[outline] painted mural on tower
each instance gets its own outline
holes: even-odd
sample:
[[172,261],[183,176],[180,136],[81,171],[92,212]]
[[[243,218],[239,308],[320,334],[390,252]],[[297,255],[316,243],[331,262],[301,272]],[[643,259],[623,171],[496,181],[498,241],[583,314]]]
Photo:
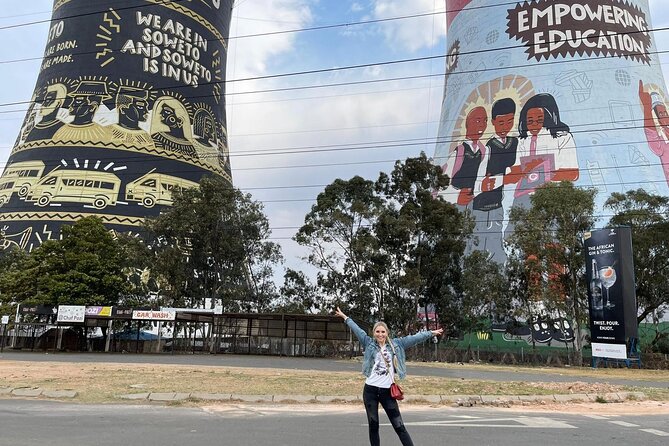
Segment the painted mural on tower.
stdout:
[[232,0],[202,0],[195,2],[152,0],[56,0],[39,77],[27,115],[0,181],[0,229],[5,236],[4,247],[15,245],[28,250],[57,235],[61,225],[89,215],[99,216],[112,229],[129,232],[137,228],[146,216],[157,215],[161,208],[172,204],[172,191],[195,186],[204,175],[220,175],[232,184],[225,113],[224,81]]
[[504,264],[507,254],[504,240],[514,229],[508,220],[511,206],[528,206],[535,189],[548,182],[571,181],[580,186],[598,189],[596,204],[599,211],[610,194],[643,187],[651,193],[669,195],[669,116],[665,84],[652,32],[647,0],[579,0],[563,1],[535,0],[503,4],[490,0],[447,0],[448,50],[443,106],[435,160],[451,178],[451,186],[438,192],[445,199],[471,212],[475,220],[475,233],[478,243],[469,247],[487,251],[491,259]]

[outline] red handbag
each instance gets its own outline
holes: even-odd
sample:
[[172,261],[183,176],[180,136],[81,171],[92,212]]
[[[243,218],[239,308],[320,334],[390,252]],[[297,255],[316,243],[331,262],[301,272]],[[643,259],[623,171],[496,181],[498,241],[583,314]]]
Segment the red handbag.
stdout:
[[[390,394],[393,399],[400,401],[404,399],[403,389],[395,382],[395,374],[393,374],[393,382],[390,387]],[[397,371],[397,360],[394,345],[392,344],[392,340],[390,340],[391,349],[393,350],[393,358],[394,370]],[[382,355],[386,363],[388,368],[390,368],[390,365],[387,360],[383,354]]]
[[393,399],[398,400],[403,400],[404,396],[402,388],[397,384],[393,382],[391,385],[390,390],[390,394]]

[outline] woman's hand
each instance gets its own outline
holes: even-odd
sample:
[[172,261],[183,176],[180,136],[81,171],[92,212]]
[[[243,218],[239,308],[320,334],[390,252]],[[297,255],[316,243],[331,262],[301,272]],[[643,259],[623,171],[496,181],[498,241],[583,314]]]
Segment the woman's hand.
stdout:
[[441,329],[433,330],[431,332],[434,337],[435,336],[441,336],[443,333],[443,328],[439,328]]
[[348,317],[341,311],[339,307],[337,307],[335,313],[335,315],[340,317],[344,320],[346,320]]

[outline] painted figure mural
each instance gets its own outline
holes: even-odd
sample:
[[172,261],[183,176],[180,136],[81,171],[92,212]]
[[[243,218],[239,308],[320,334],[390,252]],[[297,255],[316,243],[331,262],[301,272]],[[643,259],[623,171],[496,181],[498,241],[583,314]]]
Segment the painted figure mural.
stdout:
[[92,214],[100,217],[111,230],[131,232],[139,227],[146,216],[157,215],[162,207],[172,205],[172,190],[196,186],[204,175],[220,175],[232,184],[224,105],[224,77],[232,0],[167,1],[163,0],[56,0],[54,4],[51,26],[37,85],[22,128],[0,180],[0,232],[17,236],[0,247],[18,246],[30,251],[47,239],[57,237],[61,225]]
[[669,195],[669,115],[667,111],[666,90],[654,41],[647,0],[576,0],[565,2],[538,0],[503,3],[493,0],[446,0],[448,35],[445,87],[439,133],[434,159],[452,179],[450,186],[438,192],[443,198],[470,212],[475,221],[475,242],[468,248],[487,251],[491,259],[503,264],[508,258],[504,239],[515,229],[508,223],[511,206],[528,206],[535,189],[549,182],[570,181],[579,186],[597,188],[596,206],[600,211],[609,194],[643,187],[652,193]]

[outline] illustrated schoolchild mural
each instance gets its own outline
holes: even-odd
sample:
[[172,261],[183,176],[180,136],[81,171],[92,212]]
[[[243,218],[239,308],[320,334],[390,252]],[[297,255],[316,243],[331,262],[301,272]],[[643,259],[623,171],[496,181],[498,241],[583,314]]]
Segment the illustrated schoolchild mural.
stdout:
[[172,205],[171,192],[176,188],[196,187],[203,175],[220,175],[232,183],[224,105],[224,78],[232,0],[200,0],[196,2],[153,0],[54,0],[52,20],[40,73],[30,107],[0,181],[0,229],[6,238],[3,248],[14,245],[30,250],[49,238],[57,237],[60,225],[88,215],[97,215],[112,229],[125,232],[136,230],[146,216],[157,215],[161,207]]
[[601,212],[604,202],[612,192],[621,192],[642,187],[653,194],[669,194],[669,115],[667,111],[666,92],[646,0],[534,0],[507,4],[492,0],[447,0],[448,52],[442,114],[435,160],[451,178],[451,185],[438,193],[445,199],[470,212],[474,218],[477,244],[472,243],[469,249],[485,250],[493,260],[504,264],[507,258],[504,240],[514,229],[509,223],[509,211],[512,206],[528,206],[535,189],[548,182],[573,181],[577,186],[597,188],[596,206]]

